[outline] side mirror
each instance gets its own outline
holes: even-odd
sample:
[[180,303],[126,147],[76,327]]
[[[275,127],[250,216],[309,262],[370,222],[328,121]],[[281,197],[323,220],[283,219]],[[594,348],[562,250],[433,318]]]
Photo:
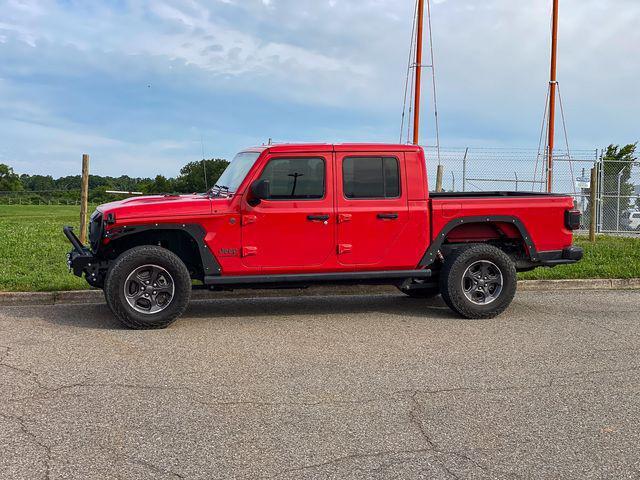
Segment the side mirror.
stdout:
[[270,181],[262,179],[263,180],[258,180],[252,183],[250,187],[250,191],[251,195],[248,203],[252,206],[256,206],[263,200],[269,199],[271,195],[270,192]]

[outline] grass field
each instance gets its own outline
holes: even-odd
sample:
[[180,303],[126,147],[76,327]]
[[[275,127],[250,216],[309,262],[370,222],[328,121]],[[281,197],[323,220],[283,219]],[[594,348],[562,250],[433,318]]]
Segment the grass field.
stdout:
[[[68,273],[66,262],[66,254],[70,249],[70,245],[62,233],[62,225],[79,226],[79,206],[0,206],[0,291],[56,291],[88,288],[86,282]],[[599,237],[595,244],[590,244],[585,238],[578,238],[576,243],[585,249],[585,259],[576,265],[556,267],[555,269],[540,269],[520,275],[524,279],[567,279],[590,278],[640,278],[640,238]]]
[[585,251],[584,259],[577,264],[566,266],[559,266],[551,269],[547,268],[539,268],[530,272],[520,274],[521,279],[574,279],[597,278],[617,278],[621,279],[632,278],[640,278],[640,238],[631,238],[608,236],[598,236],[596,243],[592,244],[584,237],[576,237],[575,244],[582,247]]
[[68,273],[66,262],[66,255],[71,249],[69,243],[62,233],[62,225],[79,226],[79,206],[0,206],[0,291],[56,291],[88,288],[87,282]]

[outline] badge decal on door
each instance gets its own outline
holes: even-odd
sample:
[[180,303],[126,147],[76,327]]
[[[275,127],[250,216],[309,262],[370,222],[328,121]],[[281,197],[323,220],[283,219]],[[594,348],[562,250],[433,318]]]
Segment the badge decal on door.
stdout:
[[239,250],[236,248],[221,248],[218,253],[219,253],[219,256],[224,257],[234,257],[239,256]]

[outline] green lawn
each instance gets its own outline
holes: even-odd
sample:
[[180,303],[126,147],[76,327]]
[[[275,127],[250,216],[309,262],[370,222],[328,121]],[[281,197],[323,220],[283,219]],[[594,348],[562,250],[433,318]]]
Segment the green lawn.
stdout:
[[[65,256],[71,247],[62,233],[62,225],[79,226],[79,206],[0,206],[0,291],[56,291],[88,288],[86,282],[68,273]],[[585,238],[578,238],[576,243],[585,249],[585,260],[575,265],[557,267],[553,269],[540,269],[520,275],[524,279],[567,279],[590,278],[640,278],[640,238],[599,237],[595,244],[590,244]]]
[[0,205],[0,291],[51,291],[81,289],[89,288],[85,281],[68,273],[66,262],[66,255],[72,248],[62,232],[62,225],[70,225],[79,228],[79,206],[4,206]]
[[559,266],[551,269],[541,268],[520,275],[522,279],[573,279],[596,278],[640,278],[640,237],[634,238],[629,238],[609,236],[598,236],[596,242],[592,244],[584,237],[577,237],[575,243],[585,250],[584,260],[576,264],[567,266]]

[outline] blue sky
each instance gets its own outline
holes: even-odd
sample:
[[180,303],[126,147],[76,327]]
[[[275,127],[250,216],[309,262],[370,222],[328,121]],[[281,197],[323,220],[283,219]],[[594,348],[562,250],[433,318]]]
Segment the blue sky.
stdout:
[[[238,149],[273,139],[279,141],[397,141],[414,0],[112,0],[106,1],[0,0],[0,163],[10,163],[20,173],[76,174],[83,151],[92,154],[92,173],[135,176],[174,175],[185,162],[201,158],[201,137],[208,157],[231,157]],[[443,146],[537,147],[548,79],[550,0],[519,2],[509,0],[434,0],[433,12],[442,142]],[[595,148],[610,143],[629,143],[640,139],[640,2],[634,0],[565,0],[561,1],[560,78],[572,147]],[[427,143],[433,143],[433,123],[427,117],[423,134]],[[424,86],[428,107],[430,87],[428,76]]]

